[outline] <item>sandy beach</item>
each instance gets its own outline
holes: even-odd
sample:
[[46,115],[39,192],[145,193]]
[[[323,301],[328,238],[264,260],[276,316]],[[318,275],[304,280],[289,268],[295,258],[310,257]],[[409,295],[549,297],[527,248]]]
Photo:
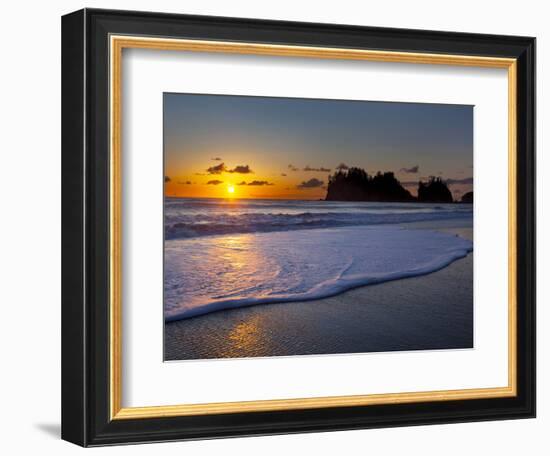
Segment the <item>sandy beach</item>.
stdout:
[[[165,324],[165,361],[178,360],[257,357],[390,351],[467,348],[473,347],[473,253],[443,269],[426,275],[357,288],[333,297],[315,301],[260,305],[218,312]],[[436,229],[472,240],[473,234],[471,223],[439,223]],[[408,224],[407,228],[422,229],[434,229],[433,223]]]

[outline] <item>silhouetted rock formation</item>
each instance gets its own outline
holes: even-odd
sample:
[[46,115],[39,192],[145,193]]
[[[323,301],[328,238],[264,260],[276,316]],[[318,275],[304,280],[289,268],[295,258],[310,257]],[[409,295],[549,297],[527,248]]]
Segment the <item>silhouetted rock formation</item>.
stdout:
[[473,191],[471,191],[466,193],[462,196],[461,201],[463,203],[473,203]]
[[369,176],[366,171],[360,168],[353,167],[348,170],[340,170],[329,177],[326,200],[329,201],[362,201],[385,202],[408,202],[416,200],[399,182],[394,176],[393,172],[378,173],[373,176]]
[[418,201],[421,202],[446,203],[452,203],[453,199],[452,195],[446,183],[441,178],[432,176],[427,183],[419,182],[418,193]]

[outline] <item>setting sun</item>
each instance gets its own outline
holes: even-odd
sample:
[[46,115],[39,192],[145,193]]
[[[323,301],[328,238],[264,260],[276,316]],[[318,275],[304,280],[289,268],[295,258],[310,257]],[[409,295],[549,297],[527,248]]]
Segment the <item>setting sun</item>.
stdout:
[[235,190],[234,186],[228,186],[227,189],[228,193],[232,194],[236,191]]

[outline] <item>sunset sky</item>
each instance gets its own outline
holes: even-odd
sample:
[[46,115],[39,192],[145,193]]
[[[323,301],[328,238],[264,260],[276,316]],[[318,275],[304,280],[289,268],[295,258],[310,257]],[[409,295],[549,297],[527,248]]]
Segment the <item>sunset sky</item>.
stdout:
[[340,165],[362,167],[371,175],[379,171],[393,171],[404,186],[415,196],[418,180],[434,175],[447,180],[455,198],[472,189],[473,163],[473,106],[279,98],[165,93],[164,99],[165,192],[167,196],[193,197],[318,199],[325,197],[328,177]]

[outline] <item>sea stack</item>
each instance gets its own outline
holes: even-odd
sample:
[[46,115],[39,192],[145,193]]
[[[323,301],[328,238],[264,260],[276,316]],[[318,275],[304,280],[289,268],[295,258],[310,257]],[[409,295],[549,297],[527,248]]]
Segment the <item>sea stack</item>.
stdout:
[[393,172],[378,173],[371,176],[364,169],[353,167],[348,170],[340,170],[329,177],[326,200],[329,201],[359,201],[382,202],[408,202],[415,201],[415,197],[412,196],[409,191],[405,189],[395,177]]
[[453,199],[452,195],[446,183],[441,178],[432,176],[426,184],[420,180],[418,190],[418,202],[441,203],[452,203]]

